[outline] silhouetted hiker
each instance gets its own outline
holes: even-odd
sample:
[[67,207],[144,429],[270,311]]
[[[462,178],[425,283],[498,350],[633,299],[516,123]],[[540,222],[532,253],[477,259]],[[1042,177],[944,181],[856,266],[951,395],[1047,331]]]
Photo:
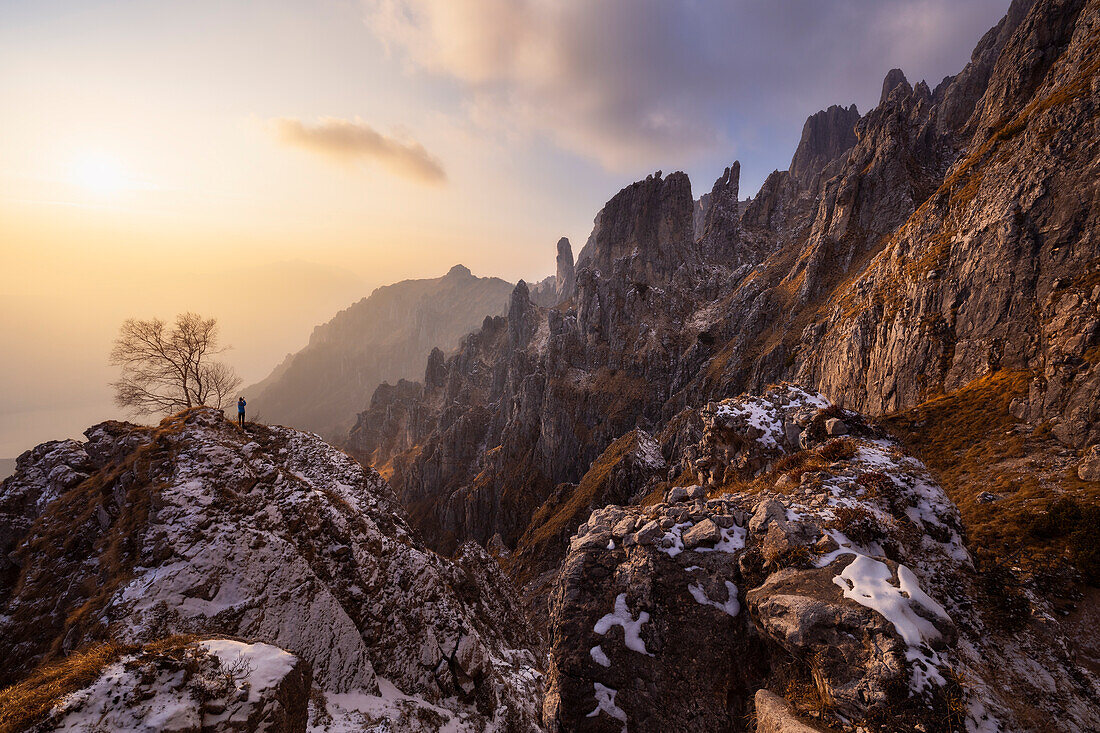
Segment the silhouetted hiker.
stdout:
[[238,423],[240,427],[244,428],[245,418],[245,414],[246,402],[243,397],[239,397],[237,405],[238,409]]

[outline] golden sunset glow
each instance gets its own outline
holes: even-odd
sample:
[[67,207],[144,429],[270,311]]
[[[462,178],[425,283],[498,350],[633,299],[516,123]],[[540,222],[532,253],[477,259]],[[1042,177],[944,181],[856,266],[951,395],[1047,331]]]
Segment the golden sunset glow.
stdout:
[[134,187],[139,183],[131,178],[119,162],[108,155],[100,153],[89,153],[81,157],[72,166],[72,178],[73,182],[95,193],[107,195]]

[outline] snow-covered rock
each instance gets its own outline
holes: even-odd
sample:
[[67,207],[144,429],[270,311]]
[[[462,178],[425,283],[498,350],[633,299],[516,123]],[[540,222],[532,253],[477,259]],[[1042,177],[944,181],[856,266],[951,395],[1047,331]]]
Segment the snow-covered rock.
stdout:
[[293,733],[306,730],[310,680],[309,665],[294,655],[266,643],[249,644],[224,638],[180,643],[154,644],[125,656],[103,669],[91,684],[66,696],[50,713],[47,719],[36,726],[35,731],[135,731],[187,733],[220,733],[232,731],[266,731],[270,733]]
[[[1058,731],[1090,731],[1098,688],[1042,630],[987,627],[975,607],[983,592],[963,540],[959,512],[924,466],[860,415],[833,407],[824,397],[791,385],[779,385],[763,395],[725,400],[700,410],[704,427],[701,443],[686,450],[709,485],[709,494],[677,492],[676,501],[648,506],[608,506],[594,511],[573,538],[550,597],[551,644],[543,722],[554,731],[672,730],[689,723],[692,730],[743,730],[755,706],[759,730],[812,731],[799,717],[807,712],[759,691],[820,703],[827,712],[825,726],[871,731],[938,730],[946,715],[971,730],[1030,730],[1025,718],[1039,711]],[[850,435],[830,438],[826,420],[843,419]]]
[[[174,633],[221,634],[277,645],[310,663],[317,687],[332,694],[380,696],[379,677],[403,694],[448,711],[458,729],[531,727],[541,685],[528,631],[507,581],[483,549],[466,546],[453,562],[425,549],[411,532],[384,479],[317,437],[285,428],[253,425],[243,432],[216,411],[202,407],[165,420],[155,429],[111,423],[88,430],[86,446],[66,446],[67,455],[80,455],[86,478],[69,484],[51,501],[37,502],[37,521],[20,539],[12,557],[20,570],[0,592],[0,657],[9,660],[4,672],[13,677],[58,649],[64,651],[101,637],[139,644]],[[48,465],[70,465],[56,459],[56,447],[37,461],[25,461],[0,493],[6,503],[50,490]],[[18,533],[20,524],[0,524],[0,530]]]

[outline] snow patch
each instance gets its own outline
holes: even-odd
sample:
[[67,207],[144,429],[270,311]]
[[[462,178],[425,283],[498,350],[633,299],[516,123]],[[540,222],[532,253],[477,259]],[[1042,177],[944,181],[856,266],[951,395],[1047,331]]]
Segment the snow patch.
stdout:
[[632,616],[627,606],[626,593],[621,593],[616,598],[613,612],[601,617],[593,627],[596,634],[605,635],[610,628],[617,625],[623,628],[625,646],[633,651],[650,656],[654,656],[646,650],[645,644],[640,635],[641,626],[648,621],[650,617],[648,612],[644,611],[639,612],[637,619]]
[[615,704],[615,698],[617,694],[617,690],[609,688],[596,681],[594,684],[594,695],[597,705],[594,710],[588,713],[586,717],[596,717],[602,712],[615,719],[624,723],[622,729],[623,733],[627,731],[626,723],[627,719],[626,713]]
[[701,605],[705,605],[710,606],[722,611],[731,617],[735,617],[739,614],[740,606],[738,600],[738,590],[735,584],[729,581],[725,581],[725,585],[727,589],[728,596],[725,602],[717,602],[708,598],[701,584],[689,584],[688,589],[695,600]]
[[734,524],[727,528],[720,529],[720,540],[712,547],[696,547],[693,551],[702,553],[709,552],[716,552],[734,553],[745,548],[747,533],[746,528]]
[[918,579],[905,565],[898,565],[898,587],[891,584],[892,573],[886,564],[865,555],[857,555],[833,581],[842,588],[844,597],[851,599],[877,612],[892,623],[907,645],[914,646],[939,638],[941,634],[932,623],[915,612],[910,604],[911,600],[945,620],[950,620],[944,608],[920,589]]
[[968,702],[966,724],[966,733],[1000,733],[1002,729],[1000,722],[992,713],[988,712],[980,699],[972,695]]
[[[656,545],[656,549],[666,554],[670,557],[674,557],[684,551],[684,544],[682,538],[682,533],[684,529],[694,526],[692,522],[683,522],[675,525],[666,532]],[[667,548],[664,544],[668,543]]]
[[930,613],[945,620],[951,620],[944,608],[921,589],[917,578],[905,565],[898,565],[898,586],[891,584],[892,573],[886,564],[865,555],[857,554],[855,558],[834,580],[846,597],[877,612],[891,623],[907,645],[906,658],[912,671],[911,689],[918,694],[932,685],[943,686],[946,682],[938,668],[944,663],[936,652],[927,647],[927,642],[941,637],[940,632],[931,621],[916,613],[911,604],[916,603]]
[[411,720],[418,720],[417,710],[422,710],[439,715],[443,722],[439,729],[440,733],[472,733],[476,728],[449,710],[432,704],[421,698],[404,694],[396,685],[382,677],[377,677],[379,694],[371,694],[363,690],[358,690],[341,693],[325,693],[327,719],[315,714],[311,705],[311,718],[307,727],[307,733],[360,733],[364,731],[379,731],[400,730],[393,725],[406,725]]
[[293,655],[277,647],[266,644],[250,644],[232,640],[217,639],[200,642],[200,646],[218,658],[223,668],[231,668],[240,661],[245,662],[248,673],[246,680],[250,686],[250,701],[259,700],[261,690],[273,687],[292,670],[297,660]]

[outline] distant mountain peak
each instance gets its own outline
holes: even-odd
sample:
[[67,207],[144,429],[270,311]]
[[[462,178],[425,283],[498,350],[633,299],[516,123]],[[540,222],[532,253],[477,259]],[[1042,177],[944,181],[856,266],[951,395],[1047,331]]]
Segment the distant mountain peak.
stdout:
[[253,396],[249,400],[265,420],[288,425],[336,438],[347,433],[357,411],[369,403],[371,395],[380,382],[421,378],[426,360],[435,346],[446,352],[457,347],[462,337],[477,328],[486,316],[504,315],[513,285],[495,277],[475,277],[467,267],[457,263],[445,276],[407,280],[378,288],[372,295],[348,307],[317,328],[307,348],[288,357],[266,380],[249,388]]

